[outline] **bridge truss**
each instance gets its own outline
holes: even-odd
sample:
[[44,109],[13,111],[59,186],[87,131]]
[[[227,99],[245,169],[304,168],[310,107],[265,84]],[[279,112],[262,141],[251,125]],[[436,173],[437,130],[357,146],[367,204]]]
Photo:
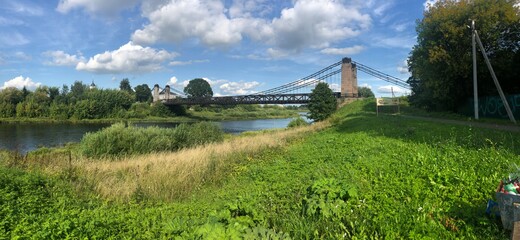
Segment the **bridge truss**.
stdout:
[[[327,82],[334,92],[336,99],[341,97],[340,89],[341,83],[341,67],[345,59],[343,59],[305,77],[289,83],[284,84],[280,86],[249,95],[216,97],[206,98],[191,98],[179,97],[172,99],[165,99],[161,101],[167,105],[205,105],[214,104],[225,105],[248,104],[304,104],[309,102],[309,97],[310,93],[319,82]],[[367,74],[403,88],[410,89],[410,86],[403,80],[389,75],[360,63],[348,59],[356,69]],[[175,90],[178,94],[180,91]]]

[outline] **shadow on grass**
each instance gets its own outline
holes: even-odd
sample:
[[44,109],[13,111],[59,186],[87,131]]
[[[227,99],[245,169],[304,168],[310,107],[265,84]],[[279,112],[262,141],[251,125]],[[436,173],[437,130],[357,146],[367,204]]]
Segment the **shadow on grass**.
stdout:
[[464,148],[471,149],[478,149],[491,147],[498,148],[502,148],[516,154],[520,154],[520,135],[505,131],[501,131],[490,129],[441,123],[404,118],[396,114],[380,113],[378,117],[375,112],[375,103],[367,102],[361,107],[362,111],[349,114],[346,115],[340,123],[335,126],[335,131],[343,133],[350,133],[363,132],[375,137],[381,136],[398,139],[403,141],[433,145],[446,144],[455,144]]

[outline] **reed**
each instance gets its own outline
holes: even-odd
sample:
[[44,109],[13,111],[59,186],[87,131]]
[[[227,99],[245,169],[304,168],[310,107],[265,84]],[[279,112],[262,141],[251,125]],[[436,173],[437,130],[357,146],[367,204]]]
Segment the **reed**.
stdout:
[[127,157],[115,162],[110,159],[85,159],[74,164],[88,182],[94,186],[96,193],[106,199],[126,201],[145,197],[150,200],[169,201],[187,196],[195,189],[204,184],[214,184],[231,172],[234,165],[249,158],[263,150],[283,147],[290,141],[306,133],[319,130],[327,126],[327,123],[321,123],[306,127],[266,132],[247,136],[238,136],[219,143],[213,143],[185,149],[171,153],[154,153]]
[[[81,153],[81,146],[70,146],[66,149],[42,149],[13,160],[13,165],[30,170],[34,170],[69,179],[76,188],[84,193],[91,193],[108,200],[125,202],[135,200],[170,201],[183,198],[190,195],[192,191],[206,184],[215,184],[232,172],[237,165],[268,149],[274,149],[286,146],[289,142],[297,139],[309,133],[318,131],[329,126],[329,123],[325,121],[308,126],[279,130],[274,130],[254,132],[228,138],[220,142],[206,143],[200,142],[198,146],[192,147],[187,146],[174,152],[158,152],[121,156],[117,158],[106,156],[89,157]],[[201,136],[205,134],[203,126],[197,130],[191,130]]]

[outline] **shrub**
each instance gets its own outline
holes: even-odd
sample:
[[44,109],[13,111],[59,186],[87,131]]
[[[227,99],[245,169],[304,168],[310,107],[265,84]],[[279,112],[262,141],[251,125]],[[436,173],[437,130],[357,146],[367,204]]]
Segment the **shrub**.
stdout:
[[131,126],[127,127],[122,123],[118,123],[111,126],[100,131],[86,134],[81,141],[80,145],[80,149],[83,154],[90,157],[103,157],[120,156],[155,152],[174,151],[185,148],[223,140],[223,131],[216,125],[211,123],[203,122],[189,125],[185,124],[181,124],[174,129],[154,127],[143,128]]
[[296,118],[290,121],[287,127],[290,128],[298,127],[302,126],[306,126],[310,124],[309,123],[305,121],[302,117],[297,117],[299,118]]
[[151,108],[151,114],[152,116],[161,117],[168,117],[173,115],[171,111],[165,105],[161,103],[154,103]]

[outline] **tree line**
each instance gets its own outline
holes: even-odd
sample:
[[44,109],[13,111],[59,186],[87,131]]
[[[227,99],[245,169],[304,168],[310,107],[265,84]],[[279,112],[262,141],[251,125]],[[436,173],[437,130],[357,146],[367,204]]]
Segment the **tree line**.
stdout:
[[74,119],[78,120],[85,119],[116,118],[140,118],[148,116],[166,116],[171,114],[169,110],[162,104],[150,105],[152,98],[151,90],[147,84],[138,85],[134,88],[131,87],[128,79],[123,79],[120,84],[120,89],[98,89],[93,85],[89,86],[80,81],[75,81],[70,87],[64,84],[61,88],[55,87],[40,86],[33,91],[27,90],[27,88],[19,89],[12,87],[6,88],[0,91],[0,118],[48,118],[62,120]]
[[[417,42],[410,54],[408,64],[411,75],[408,81],[412,88],[413,93],[409,99],[411,104],[428,110],[451,111],[456,112],[467,106],[473,95],[472,46],[472,38],[471,21],[474,20],[482,42],[503,90],[508,94],[520,94],[519,74],[520,64],[520,2],[516,0],[443,0],[437,2],[424,12],[424,18],[416,23]],[[477,51],[478,79],[478,92],[480,97],[489,96],[498,96],[498,93],[480,51]]]

